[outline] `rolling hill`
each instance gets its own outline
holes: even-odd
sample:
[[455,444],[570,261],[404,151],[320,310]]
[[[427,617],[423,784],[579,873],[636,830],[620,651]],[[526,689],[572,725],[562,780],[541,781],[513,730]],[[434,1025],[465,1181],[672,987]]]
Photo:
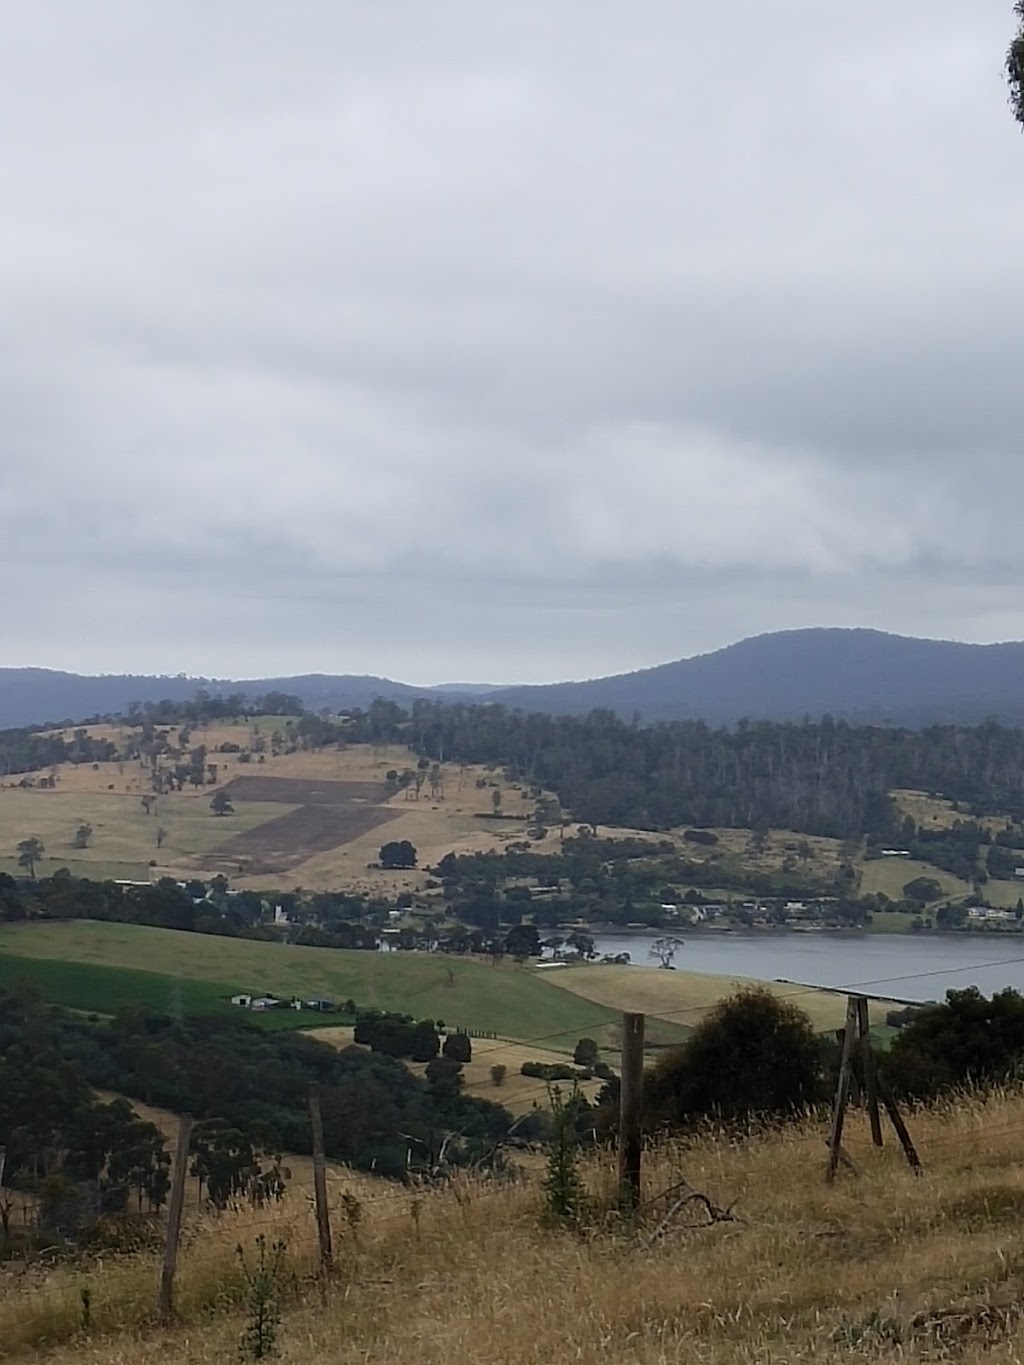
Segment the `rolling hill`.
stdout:
[[943,722],[977,724],[992,716],[1010,724],[1024,723],[1024,642],[983,645],[905,637],[873,630],[819,628],[759,635],[707,654],[630,673],[588,681],[503,689],[486,698],[514,708],[558,714],[584,713],[599,706],[629,717],[637,711],[645,722],[700,719],[712,724],[733,724],[742,719],[791,720],[826,715],[858,722],[917,726]]
[[188,699],[201,686],[215,693],[242,692],[252,698],[275,690],[299,696],[308,709],[365,707],[378,697],[407,706],[418,698],[500,704],[516,709],[574,715],[601,707],[648,722],[700,719],[714,725],[734,724],[741,719],[795,720],[826,715],[858,722],[918,726],[937,723],[977,724],[992,716],[1008,724],[1024,724],[1024,641],[984,645],[904,637],[866,629],[815,628],[762,634],[709,653],[629,673],[580,681],[508,687],[456,683],[419,687],[375,676],[313,674],[236,680],[132,675],[87,676],[43,669],[0,668],[0,728],[121,713],[133,703]]

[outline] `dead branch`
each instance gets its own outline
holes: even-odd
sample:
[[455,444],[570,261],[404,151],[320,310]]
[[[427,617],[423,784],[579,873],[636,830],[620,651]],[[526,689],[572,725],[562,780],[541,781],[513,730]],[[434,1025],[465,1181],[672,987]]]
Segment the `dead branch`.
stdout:
[[688,1227],[709,1227],[720,1222],[738,1222],[743,1221],[734,1213],[735,1201],[723,1209],[715,1204],[702,1192],[692,1191],[674,1202],[653,1232],[644,1239],[642,1244],[646,1248],[650,1247],[663,1236],[679,1212],[688,1205],[693,1203],[700,1204],[707,1213],[708,1219],[707,1223],[692,1223],[682,1225]]

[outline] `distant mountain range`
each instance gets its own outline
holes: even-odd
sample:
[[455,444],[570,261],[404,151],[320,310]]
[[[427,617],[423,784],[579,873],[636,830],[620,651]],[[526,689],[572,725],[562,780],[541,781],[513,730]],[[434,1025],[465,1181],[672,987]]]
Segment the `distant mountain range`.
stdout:
[[251,697],[278,690],[299,696],[308,709],[366,707],[378,696],[407,706],[417,698],[486,703],[555,714],[579,714],[600,707],[647,722],[698,718],[712,725],[733,724],[742,718],[783,720],[827,715],[859,722],[918,726],[939,722],[977,723],[991,716],[1013,725],[1024,724],[1024,642],[980,645],[902,637],[872,630],[823,628],[779,632],[750,638],[714,652],[630,673],[586,681],[510,687],[459,683],[421,688],[379,677],[311,675],[241,680],[140,676],[87,676],[42,669],[0,669],[0,728],[123,712],[133,702],[189,699],[200,686],[216,693],[240,691]]

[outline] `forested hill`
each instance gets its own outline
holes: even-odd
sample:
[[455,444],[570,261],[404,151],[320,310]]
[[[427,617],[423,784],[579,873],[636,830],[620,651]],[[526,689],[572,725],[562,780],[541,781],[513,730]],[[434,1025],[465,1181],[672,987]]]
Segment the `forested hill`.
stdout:
[[1001,814],[1024,820],[1024,730],[988,722],[977,727],[935,726],[919,729],[855,725],[826,718],[819,722],[758,722],[714,729],[701,722],[673,722],[639,727],[598,709],[583,717],[514,713],[497,704],[470,706],[418,701],[409,720],[387,718],[388,707],[381,703],[365,720],[369,736],[393,733],[430,758],[501,765],[510,776],[554,791],[578,820],[646,829],[667,829],[684,824],[752,828],[763,826],[841,837],[871,834],[899,838],[899,823],[890,792],[906,788],[942,794],[973,815]]
[[[191,702],[199,689],[215,695],[243,694],[250,702],[273,692],[298,697],[305,708],[314,711],[368,707],[377,697],[407,705],[418,697],[435,695],[432,689],[409,686],[379,677],[311,675],[231,681],[181,676],[136,675],[86,675],[39,668],[0,668],[0,729],[64,722],[78,723],[88,718],[126,714],[135,703],[143,707],[164,701]],[[458,691],[445,690],[443,696],[458,697]]]
[[507,708],[558,715],[582,715],[597,707],[646,722],[699,719],[711,725],[733,725],[741,719],[782,721],[830,716],[864,723],[915,727],[939,723],[971,725],[993,717],[1011,725],[1024,725],[1024,643],[978,645],[903,637],[870,630],[810,629],[759,635],[715,652],[635,672],[581,682],[487,689],[469,683],[418,687],[375,676],[313,674],[242,680],[221,680],[133,675],[85,676],[42,669],[0,669],[0,728],[83,719],[127,712],[132,704],[191,700],[199,687],[214,695],[243,694],[250,702],[271,692],[296,697],[307,711],[367,709],[378,697],[407,707],[418,699],[481,700],[481,694]]
[[807,629],[760,635],[711,653],[632,673],[586,681],[500,690],[489,697],[509,707],[552,714],[582,714],[594,708],[606,708],[628,718],[638,712],[644,722],[698,719],[713,725],[731,725],[742,719],[794,720],[825,715],[876,724],[918,726],[938,723],[977,724],[991,716],[1013,725],[1024,724],[1024,643],[981,645],[903,637],[865,629]]

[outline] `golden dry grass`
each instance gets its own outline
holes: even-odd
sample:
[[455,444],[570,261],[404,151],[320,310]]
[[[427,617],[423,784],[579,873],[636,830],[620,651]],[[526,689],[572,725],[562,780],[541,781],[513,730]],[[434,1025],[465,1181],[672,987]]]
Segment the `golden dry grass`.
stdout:
[[[463,1065],[463,1081],[466,1093],[498,1103],[516,1116],[547,1105],[547,1087],[538,1078],[521,1075],[521,1068],[524,1062],[539,1062],[543,1064],[571,1062],[572,1052],[501,1039],[473,1040],[471,1061]],[[328,1026],[306,1031],[306,1035],[327,1043],[340,1049],[354,1045],[352,1026]],[[581,1092],[592,1099],[604,1084],[601,1080],[580,1083]],[[499,1087],[495,1085],[491,1076],[491,1068],[497,1065],[506,1066],[506,1075]],[[425,1063],[405,1062],[407,1069],[422,1077],[426,1069]]]
[[[63,864],[79,875],[144,877],[204,875],[209,873],[206,856],[216,844],[286,813],[291,805],[237,801],[234,816],[218,820],[208,809],[212,786],[159,797],[156,814],[147,818],[139,799],[151,790],[150,772],[140,761],[57,766],[55,790],[21,789],[14,778],[0,784],[0,865],[12,864],[18,841],[35,834],[47,845],[40,871],[45,875]],[[425,783],[417,800],[398,792],[387,804],[401,815],[387,826],[387,839],[410,839],[418,851],[421,868],[435,863],[445,854],[497,850],[526,837],[523,819],[477,819],[478,815],[493,815],[493,784],[501,788],[503,813],[510,817],[526,816],[534,804],[520,787],[508,785],[498,772],[479,766],[443,765],[444,799],[432,800]],[[190,745],[205,744],[220,785],[239,776],[279,777],[323,781],[383,782],[387,770],[416,769],[417,756],[403,746],[354,745],[347,749],[272,755],[268,746],[261,763],[240,764],[237,755],[214,752],[221,743],[251,744],[254,725],[214,724],[193,729]],[[344,888],[385,894],[421,889],[428,876],[423,872],[367,872],[377,858],[383,835],[379,828],[351,842],[317,854],[276,878],[280,883],[312,890]],[[94,835],[86,851],[72,848],[73,833],[82,822],[92,823]],[[238,874],[231,881],[238,889],[265,889],[269,877]],[[120,727],[96,726],[89,732],[121,742]],[[168,835],[161,851],[154,846],[158,824],[167,828]],[[276,718],[259,721],[261,736],[266,740]]]
[[[293,804],[240,803],[233,817],[220,819],[209,810],[209,791],[175,793],[158,797],[154,814],[147,815],[136,792],[66,791],[63,782],[57,790],[0,789],[0,859],[13,864],[18,841],[31,835],[41,838],[46,854],[37,866],[37,874],[45,877],[63,865],[83,876],[105,876],[111,867],[134,868],[137,880],[171,871],[190,872],[205,853],[225,839],[294,810]],[[82,822],[93,828],[87,849],[74,848],[74,833]],[[167,830],[161,849],[156,848],[157,829]],[[150,859],[158,859],[157,867],[149,868]]]
[[[638,1365],[695,1362],[705,1365],[955,1359],[967,1365],[1021,1361],[1024,1331],[1016,1311],[1024,1283],[1020,1230],[1024,1201],[1021,1138],[1024,1104],[1017,1094],[911,1116],[911,1127],[926,1168],[920,1179],[911,1175],[889,1135],[883,1152],[871,1149],[862,1117],[852,1116],[847,1142],[862,1172],[823,1182],[824,1124],[819,1121],[737,1146],[718,1137],[661,1147],[648,1155],[645,1172],[648,1197],[684,1177],[721,1207],[734,1201],[743,1221],[688,1228],[680,1215],[660,1242],[647,1247],[620,1225],[579,1236],[542,1227],[537,1177],[510,1185],[462,1181],[442,1191],[418,1193],[354,1179],[349,1189],[363,1204],[358,1229],[345,1221],[333,1191],[338,1270],[323,1303],[312,1281],[315,1237],[311,1210],[301,1197],[272,1212],[230,1215],[192,1224],[177,1283],[180,1321],[171,1331],[150,1326],[158,1263],[148,1254],[86,1267],[0,1277],[0,1349],[14,1362],[49,1360],[55,1365],[206,1365],[235,1360],[245,1317],[238,1304],[237,1243],[251,1244],[257,1230],[286,1239],[293,1283],[278,1337],[282,1365],[407,1365],[549,1365],[551,1359]],[[606,1203],[614,1181],[612,1161],[600,1160],[588,1170],[592,1193]],[[85,1287],[91,1294],[93,1334],[74,1336]],[[855,1336],[877,1313],[886,1323],[857,1350]],[[653,1206],[646,1219],[648,1230],[660,1220],[662,1206]],[[934,1317],[951,1309],[964,1310],[955,1321]]]
[[[756,984],[748,979],[684,971],[638,971],[635,967],[595,964],[549,973],[548,978],[554,985],[616,1010],[642,1012],[654,1018],[661,1017],[692,1028],[708,1012],[743,985]],[[846,995],[834,992],[800,989],[796,1003],[807,1013],[817,1031],[841,1027],[845,1019]],[[792,997],[797,988],[783,983],[757,982],[783,998]]]

